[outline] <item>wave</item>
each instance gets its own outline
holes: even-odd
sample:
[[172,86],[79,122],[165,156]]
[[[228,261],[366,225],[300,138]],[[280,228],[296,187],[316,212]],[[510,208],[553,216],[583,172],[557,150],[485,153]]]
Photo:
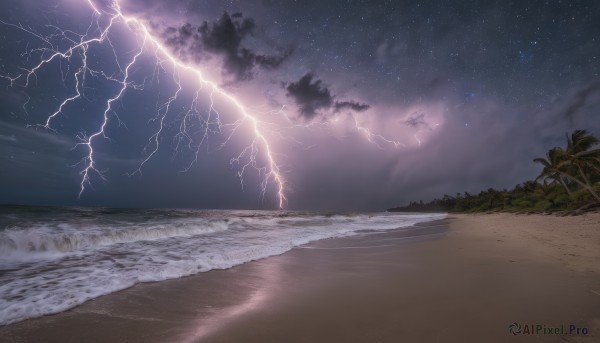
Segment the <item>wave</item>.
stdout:
[[194,222],[154,224],[143,227],[138,226],[128,227],[87,227],[81,228],[68,224],[63,224],[58,227],[41,226],[22,229],[7,229],[0,232],[0,258],[22,257],[28,254],[42,254],[46,256],[50,253],[65,253],[102,246],[124,243],[158,240],[175,237],[192,236],[228,230],[228,222],[224,220],[215,220],[209,221],[203,220]]
[[131,213],[108,218],[106,214],[96,214],[87,221],[64,219],[48,224],[48,217],[38,218],[35,226],[29,221],[25,227],[16,223],[0,232],[0,326],[26,319],[64,311],[91,299],[127,288],[141,282],[159,281],[186,276],[215,269],[224,269],[255,260],[280,254],[315,240],[356,235],[366,230],[383,231],[410,227],[415,224],[444,218],[443,214],[398,215],[394,214],[354,215],[317,215],[275,212],[270,215],[260,212],[191,212],[184,216],[181,211],[171,220],[165,220],[165,212],[148,211],[131,221]]

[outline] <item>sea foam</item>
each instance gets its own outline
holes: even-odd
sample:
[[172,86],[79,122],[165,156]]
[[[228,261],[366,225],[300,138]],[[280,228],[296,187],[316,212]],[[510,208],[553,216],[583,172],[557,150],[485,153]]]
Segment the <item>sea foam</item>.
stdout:
[[[294,247],[325,238],[352,236],[366,230],[391,230],[412,226],[416,223],[442,219],[445,214],[395,214],[325,215],[295,212],[165,210],[132,210],[124,211],[56,209],[28,216],[24,213],[4,213],[0,220],[0,313],[0,325],[63,311],[93,298],[127,288],[137,283],[170,279],[212,270],[229,268],[246,262],[284,253]],[[17,212],[27,212],[20,208]]]

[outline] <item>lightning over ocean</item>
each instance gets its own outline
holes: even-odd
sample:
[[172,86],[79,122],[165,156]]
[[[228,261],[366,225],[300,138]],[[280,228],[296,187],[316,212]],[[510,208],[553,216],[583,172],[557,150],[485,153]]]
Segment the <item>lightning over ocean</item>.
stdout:
[[505,341],[533,322],[556,339],[597,337],[599,253],[600,149],[600,1],[324,0],[1,0],[0,5],[0,342],[329,342],[471,340]]
[[[82,154],[80,161],[74,164],[80,174],[80,187],[77,197],[81,198],[94,179],[108,181],[104,174],[102,164],[97,160],[96,145],[102,140],[110,142],[109,127],[116,125],[126,127],[127,123],[120,119],[119,113],[125,111],[140,112],[130,108],[123,108],[122,104],[128,92],[143,91],[149,82],[170,83],[175,87],[165,100],[157,103],[154,113],[143,113],[156,128],[149,138],[143,150],[144,156],[137,168],[125,174],[131,176],[142,175],[145,164],[149,162],[161,147],[165,134],[162,129],[174,118],[179,122],[179,130],[173,138],[175,153],[184,148],[192,151],[192,157],[182,171],[188,171],[198,160],[199,149],[208,142],[210,135],[217,134],[223,137],[217,148],[225,146],[235,135],[249,135],[247,146],[241,148],[240,153],[231,158],[230,164],[236,171],[243,188],[245,183],[244,176],[251,170],[259,174],[261,178],[259,190],[263,199],[270,184],[274,185],[277,208],[284,208],[288,186],[278,157],[277,148],[272,141],[272,135],[285,136],[273,123],[268,122],[271,112],[254,110],[237,97],[234,90],[228,90],[205,74],[201,63],[188,62],[177,56],[152,30],[144,19],[125,13],[118,1],[98,1],[88,0],[90,23],[85,32],[77,32],[52,26],[49,33],[40,33],[33,27],[26,27],[19,23],[1,22],[8,29],[22,31],[40,47],[28,47],[22,54],[27,65],[0,76],[7,81],[9,87],[22,87],[27,92],[31,84],[36,82],[44,68],[61,68],[60,85],[67,87],[71,93],[56,104],[54,112],[49,114],[43,122],[29,125],[34,128],[41,128],[54,132],[59,130],[54,123],[68,111],[75,115],[81,102],[90,101],[85,92],[94,92],[88,81],[91,77],[114,85],[114,90],[102,100],[101,119],[96,127],[79,132],[73,149]],[[355,114],[347,120],[354,122],[355,128],[366,140],[381,149],[383,144],[393,148],[404,147],[404,143],[385,137],[360,123]],[[109,50],[114,68],[91,67],[93,57],[91,51],[96,49]],[[136,80],[142,70],[140,60],[149,56],[155,60],[153,75],[142,82]],[[124,32],[128,37],[128,51],[124,52],[113,44],[118,32]],[[345,108],[356,108],[359,112],[370,106],[351,102],[335,102],[334,107],[336,112]],[[185,87],[194,93],[192,99],[174,109]],[[209,104],[204,108],[198,103],[201,96],[209,97]],[[297,124],[296,128],[310,128],[311,124]],[[234,113],[224,117],[223,112]],[[184,77],[189,81],[184,87]],[[332,123],[322,122],[327,127]],[[27,102],[22,107],[26,111]]]
[[[0,18],[0,94],[3,111],[0,121],[0,156],[3,160],[5,202],[100,206],[151,207],[253,208],[258,209],[375,209],[417,191],[424,198],[436,195],[459,177],[476,191],[481,185],[507,186],[533,171],[531,166],[514,166],[502,177],[488,172],[508,164],[505,150],[527,153],[521,146],[543,152],[542,144],[527,143],[530,130],[558,144],[564,134],[559,127],[585,124],[596,103],[598,73],[593,40],[565,40],[574,32],[590,29],[591,17],[570,8],[571,15],[551,23],[534,16],[531,25],[519,22],[519,34],[504,28],[493,34],[486,30],[527,9],[516,5],[489,20],[492,10],[483,5],[476,10],[481,21],[457,8],[455,15],[440,13],[435,5],[383,4],[374,7],[353,1],[347,9],[323,3],[204,1],[176,0],[170,5],[161,0],[10,0]],[[550,40],[569,50],[579,45],[590,57],[589,63],[573,64]],[[563,84],[548,76],[545,69],[567,78]],[[460,41],[469,32],[481,32],[472,41]],[[486,156],[489,146],[499,150],[494,159]],[[541,33],[543,27],[553,27],[566,33],[560,37],[551,28]],[[489,133],[490,128],[511,134],[499,136]],[[554,125],[551,131],[539,130],[548,123]],[[441,160],[446,168],[431,168]],[[376,189],[377,198],[364,195]],[[465,25],[453,25],[461,17]]]
[[[93,176],[104,179],[103,174],[95,159],[94,142],[100,139],[111,140],[105,131],[111,120],[120,121],[115,106],[122,99],[129,88],[140,88],[144,86],[134,84],[130,76],[140,55],[151,52],[156,59],[157,67],[166,72],[165,67],[170,67],[174,82],[178,89],[163,103],[158,106],[156,116],[152,119],[159,123],[157,131],[152,135],[146,147],[146,156],[139,166],[132,174],[142,174],[142,168],[152,157],[160,147],[161,134],[166,118],[170,113],[171,105],[177,98],[182,89],[181,80],[181,73],[190,73],[196,80],[198,89],[187,113],[182,120],[180,136],[187,140],[190,148],[195,138],[187,129],[187,123],[194,115],[205,127],[200,143],[205,140],[209,130],[221,131],[224,124],[233,132],[248,122],[253,136],[249,144],[232,162],[242,166],[238,173],[241,181],[247,168],[254,168],[264,176],[261,186],[261,193],[265,193],[269,182],[275,182],[279,209],[285,205],[285,182],[261,122],[256,115],[251,114],[247,108],[231,94],[205,77],[201,69],[178,59],[155,37],[151,33],[145,23],[139,18],[125,15],[117,1],[109,3],[103,8],[89,0],[89,5],[94,14],[88,32],[81,34],[57,30],[52,36],[46,37],[20,25],[3,22],[2,24],[21,30],[42,41],[46,46],[23,52],[27,60],[39,57],[39,63],[19,74],[1,76],[10,81],[10,86],[21,85],[27,89],[32,78],[37,78],[36,72],[48,64],[61,63],[65,60],[69,63],[77,57],[80,65],[72,75],[75,81],[73,88],[74,95],[63,100],[42,126],[53,131],[52,121],[64,111],[64,107],[82,98],[86,77],[101,77],[118,85],[117,92],[106,100],[101,122],[97,130],[90,133],[82,133],[75,148],[82,147],[85,155],[77,165],[81,169],[80,198]],[[95,44],[108,46],[113,50],[115,61],[119,68],[118,73],[109,75],[101,70],[95,70],[88,67],[88,54],[90,47]],[[120,60],[118,54],[111,42],[111,29],[119,25],[124,26],[134,37],[137,46],[127,61]],[[214,97],[219,97],[229,103],[238,114],[239,118],[233,123],[223,124],[217,111],[214,107]],[[207,117],[202,117],[195,106],[198,94],[201,90],[210,94],[211,102]],[[266,165],[258,165],[257,154],[262,154],[266,159]],[[53,41],[59,40],[62,44],[66,43],[68,47],[62,52],[60,45]],[[194,149],[201,148],[199,143]]]

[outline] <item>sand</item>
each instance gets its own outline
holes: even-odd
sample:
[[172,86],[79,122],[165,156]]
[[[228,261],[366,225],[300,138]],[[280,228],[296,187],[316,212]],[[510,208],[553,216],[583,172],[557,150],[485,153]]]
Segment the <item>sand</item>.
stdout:
[[[144,284],[90,301],[70,311],[0,327],[0,341],[17,342],[333,342],[595,342],[600,340],[600,214],[560,218],[551,216],[495,214],[490,215],[452,215],[446,220],[426,224],[410,230],[315,242],[281,255],[252,262],[223,271],[214,271],[176,280]],[[551,327],[575,325],[589,331],[587,335],[511,335],[509,327],[513,322]]]
[[551,215],[515,215],[511,214],[475,215],[453,215],[456,219],[454,227],[462,233],[477,236],[483,239],[494,239],[504,241],[520,249],[526,249],[531,253],[558,263],[570,270],[600,273],[600,213],[589,213],[578,216],[564,217],[558,217]]

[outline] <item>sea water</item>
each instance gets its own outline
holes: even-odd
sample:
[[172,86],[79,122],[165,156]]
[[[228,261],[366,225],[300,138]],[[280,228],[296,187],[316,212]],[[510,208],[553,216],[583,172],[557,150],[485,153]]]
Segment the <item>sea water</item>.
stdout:
[[295,247],[320,239],[350,236],[370,232],[400,229],[412,226],[416,223],[442,219],[445,214],[406,214],[384,213],[354,214],[331,214],[284,211],[245,211],[161,209],[56,208],[52,207],[0,206],[0,326],[29,318],[60,312],[97,297],[127,288],[137,283],[171,279],[216,269],[225,269],[250,261],[283,253]]

